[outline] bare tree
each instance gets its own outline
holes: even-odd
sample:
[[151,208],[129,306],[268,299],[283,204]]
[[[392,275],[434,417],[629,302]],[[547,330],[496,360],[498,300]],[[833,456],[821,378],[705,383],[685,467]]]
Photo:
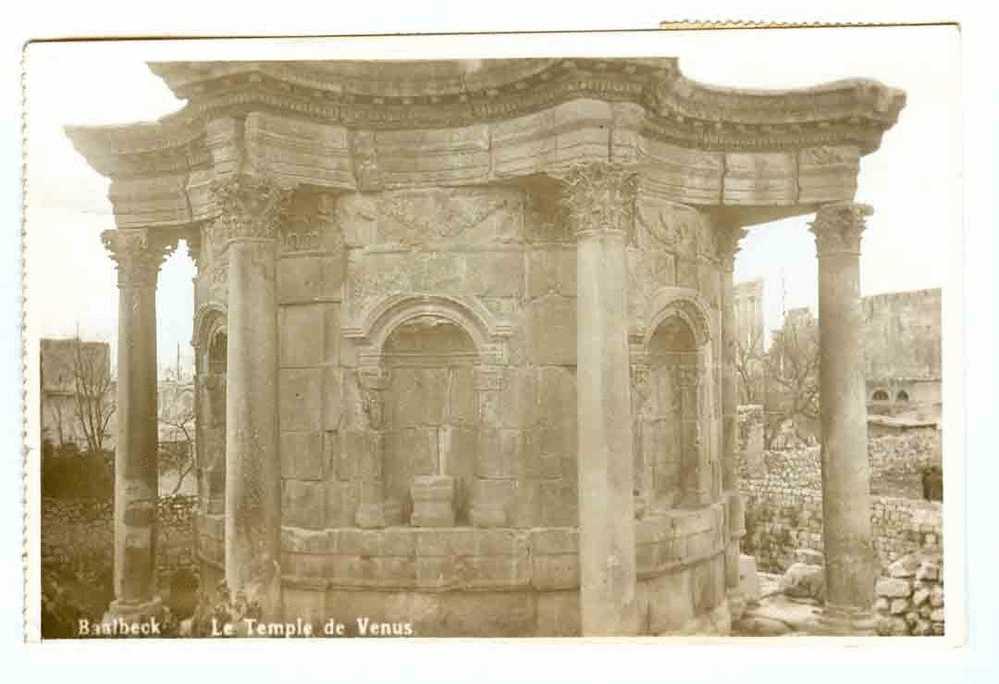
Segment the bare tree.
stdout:
[[103,346],[85,348],[80,339],[76,337],[73,360],[74,402],[74,411],[87,444],[88,452],[95,454],[101,454],[108,434],[110,421],[115,409],[108,357],[104,352],[107,348]]
[[774,337],[770,350],[765,359],[766,408],[767,418],[765,427],[767,446],[771,446],[786,421],[802,417],[813,419],[819,417],[819,385],[818,381],[819,359],[818,334],[814,319],[810,317],[796,316],[786,318],[784,326]]
[[62,404],[57,397],[45,403],[50,418],[50,422],[54,425],[57,441],[55,445],[60,448],[66,446],[66,422],[67,418],[65,417]]
[[160,409],[159,423],[167,429],[170,444],[176,445],[176,448],[159,448],[159,459],[160,469],[165,472],[172,470],[177,473],[177,479],[170,495],[175,495],[180,491],[187,476],[193,471],[195,464],[194,452],[195,436],[195,413],[192,402],[162,402]]
[[740,403],[745,404],[758,404],[764,399],[761,395],[765,369],[763,347],[760,331],[754,329],[751,333],[750,339],[745,343],[740,339],[735,341],[735,367],[739,380]]

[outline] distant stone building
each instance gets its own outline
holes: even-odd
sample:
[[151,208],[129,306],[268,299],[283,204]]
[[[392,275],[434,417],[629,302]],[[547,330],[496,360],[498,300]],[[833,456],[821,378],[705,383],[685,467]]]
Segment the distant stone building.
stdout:
[[763,278],[734,284],[735,324],[738,343],[747,349],[751,347],[755,353],[762,354],[764,347],[764,316],[763,312],[764,282]]
[[55,446],[74,445],[81,450],[89,449],[88,433],[101,442],[104,449],[114,448],[114,387],[110,372],[110,346],[107,342],[83,341],[77,338],[60,339],[44,338],[40,340],[40,404],[41,440]]
[[941,413],[941,344],[941,290],[938,288],[876,295],[863,298],[864,318],[865,373],[870,423],[879,432],[891,432],[937,424]]
[[[941,413],[941,290],[937,288],[880,294],[862,298],[864,363],[869,430],[873,435],[938,426]],[[793,325],[798,331],[816,327],[817,320],[808,306],[789,310],[785,316],[784,326],[773,334],[779,335]],[[799,421],[798,430],[806,433],[817,427],[814,421]]]

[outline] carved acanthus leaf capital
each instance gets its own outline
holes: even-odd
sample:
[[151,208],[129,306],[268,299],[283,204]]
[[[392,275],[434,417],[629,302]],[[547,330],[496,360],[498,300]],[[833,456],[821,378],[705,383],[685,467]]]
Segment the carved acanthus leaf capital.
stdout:
[[637,176],[634,170],[621,164],[612,162],[588,162],[572,166],[562,179],[562,200],[577,236],[587,233],[617,231],[628,235],[632,233],[637,182]]
[[276,239],[279,227],[288,213],[293,190],[279,185],[269,178],[243,175],[236,175],[212,181],[211,189],[212,197],[220,213],[212,225],[213,241],[224,243],[241,239]]
[[815,220],[810,225],[810,229],[816,237],[818,256],[841,254],[859,254],[861,235],[866,226],[866,218],[874,213],[869,205],[852,202],[837,202],[824,205],[817,211]]
[[740,242],[747,235],[748,231],[740,226],[732,225],[719,225],[716,231],[716,239],[718,251],[718,256],[724,269],[731,272],[734,268],[734,260],[737,253],[741,247]]
[[102,242],[116,263],[119,286],[155,286],[160,265],[176,246],[177,236],[171,232],[156,231],[146,228],[132,229],[106,230],[101,233]]

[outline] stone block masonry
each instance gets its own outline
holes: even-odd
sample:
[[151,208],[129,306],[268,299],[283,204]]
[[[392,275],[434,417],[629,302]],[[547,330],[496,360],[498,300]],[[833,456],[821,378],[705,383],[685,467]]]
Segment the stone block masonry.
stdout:
[[[799,547],[823,551],[820,450],[817,446],[794,450],[764,452],[762,469],[748,467],[741,461],[739,487],[746,500],[746,536],[743,541],[743,551],[755,557],[761,571],[783,573],[793,563],[796,551]],[[919,469],[925,464],[939,463],[939,441],[934,430],[933,435],[920,434],[872,439],[869,446],[872,480],[871,519],[874,545],[882,567],[912,552],[938,552],[942,547],[942,503],[912,497],[918,490]]]
[[937,552],[907,554],[889,565],[884,574],[878,581],[875,588],[877,599],[874,607],[878,617],[877,631],[881,635],[904,636],[942,636],[945,632],[945,619],[942,557]]

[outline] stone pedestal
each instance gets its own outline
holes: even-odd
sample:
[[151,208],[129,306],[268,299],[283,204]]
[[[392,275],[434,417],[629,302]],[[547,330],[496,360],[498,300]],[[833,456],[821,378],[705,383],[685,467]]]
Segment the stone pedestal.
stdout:
[[231,592],[244,592],[250,602],[259,602],[264,618],[280,615],[280,574],[281,476],[278,449],[277,400],[277,319],[275,259],[277,229],[290,193],[260,178],[235,177],[216,183],[213,188],[221,213],[212,229],[212,241],[228,255],[226,441],[225,577]]
[[836,633],[866,632],[873,601],[877,566],[871,533],[866,402],[862,339],[863,314],[860,297],[859,259],[861,234],[864,228],[864,218],[872,213],[870,207],[849,202],[827,204],[818,211],[812,230],[816,237],[819,266],[820,399],[822,439],[823,530],[826,565],[826,587],[827,603],[820,623],[825,631]]
[[156,562],[158,480],[158,430],[156,340],[156,283],[159,266],[173,245],[146,228],[103,232],[102,239],[117,264],[119,293],[117,360],[116,417],[117,424],[114,495],[114,600],[109,609],[108,617],[136,621],[158,614],[161,608],[157,595]]
[[582,630],[583,635],[625,635],[637,632],[635,597],[636,576],[633,456],[627,309],[627,276],[625,246],[633,221],[634,177],[618,165],[596,163],[575,167],[565,180],[564,196],[577,235],[577,387],[579,526]]
[[411,493],[413,504],[411,523],[414,527],[454,527],[455,517],[454,499],[455,489],[455,481],[453,477],[445,476],[416,476],[411,486]]

